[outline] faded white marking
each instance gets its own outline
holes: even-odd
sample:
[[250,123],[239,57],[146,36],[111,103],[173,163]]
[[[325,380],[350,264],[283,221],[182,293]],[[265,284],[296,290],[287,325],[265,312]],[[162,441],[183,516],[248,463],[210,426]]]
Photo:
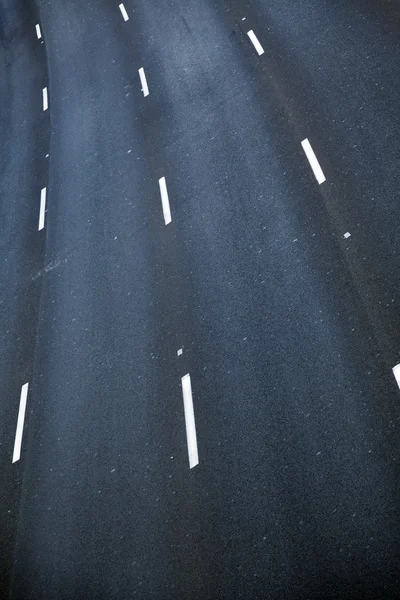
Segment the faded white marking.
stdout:
[[66,257],[63,261],[60,259],[56,260],[52,262],[47,265],[36,274],[36,275],[32,277],[32,281],[34,281],[41,276],[55,269],[63,263],[67,263],[67,259]]
[[346,239],[350,237],[352,235],[348,232],[347,231],[344,235],[344,239],[345,237]]
[[41,189],[40,207],[39,218],[38,230],[40,230],[44,228],[45,220],[45,216],[46,196],[46,188]]
[[263,54],[264,52],[264,50],[259,41],[253,30],[249,30],[247,34],[248,35],[256,50],[259,56]]
[[159,179],[159,184],[161,196],[163,212],[165,222],[165,226],[171,222],[171,216],[170,207],[167,189],[165,177],[163,177]]
[[123,17],[124,21],[127,21],[129,18],[126,10],[123,3],[122,2],[119,6],[121,12]]
[[139,74],[142,87],[142,91],[144,96],[145,97],[149,95],[149,91],[146,76],[143,68],[140,68],[139,70]]
[[196,431],[194,414],[192,392],[190,375],[188,374],[181,378],[183,396],[185,417],[186,430],[188,451],[189,463],[190,468],[195,467],[199,462]]
[[183,349],[182,348],[177,351],[177,356],[181,356],[183,352]]
[[318,183],[322,184],[326,179],[319,163],[314,152],[308,139],[307,138],[301,142],[304,151],[312,169]]
[[25,415],[29,383],[25,383],[21,389],[19,409],[17,423],[16,432],[12,462],[13,463],[17,462],[20,458],[23,431]]

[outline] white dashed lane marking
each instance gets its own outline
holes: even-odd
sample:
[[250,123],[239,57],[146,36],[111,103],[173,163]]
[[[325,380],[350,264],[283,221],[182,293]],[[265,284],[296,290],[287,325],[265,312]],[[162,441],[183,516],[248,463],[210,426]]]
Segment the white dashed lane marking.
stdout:
[[41,189],[40,207],[39,218],[38,229],[39,231],[44,228],[45,221],[45,217],[46,197],[46,188]]
[[301,142],[304,151],[312,169],[318,183],[322,184],[326,179],[319,163],[314,152],[308,139],[307,138]]
[[165,224],[166,225],[170,223],[172,219],[171,218],[170,206],[169,201],[167,189],[165,177],[163,177],[159,179],[159,184],[162,203],[163,212],[164,216]]
[[146,76],[143,68],[140,68],[139,70],[139,74],[142,87],[142,91],[144,96],[145,97],[149,95],[149,91]]
[[188,451],[189,463],[190,468],[195,467],[199,462],[196,431],[194,414],[192,392],[190,375],[188,374],[181,378],[183,396],[185,417],[186,430]]
[[129,18],[126,10],[123,3],[122,3],[118,5],[120,6],[119,7],[124,20],[125,21],[127,21]]
[[399,362],[392,370],[394,375],[398,386],[400,389],[400,364]]
[[36,24],[36,30],[37,38],[40,39],[41,39],[42,35],[41,33],[41,29],[39,24]]
[[27,383],[22,386],[21,390],[20,401],[17,424],[13,455],[12,459],[12,463],[16,462],[20,459],[22,440],[23,431],[25,415],[29,383]]
[[43,93],[42,91],[43,99],[43,111],[46,111],[48,108],[48,91],[46,86],[44,89],[43,87]]
[[254,46],[259,56],[263,54],[264,52],[264,50],[259,41],[253,30],[249,30],[247,34]]

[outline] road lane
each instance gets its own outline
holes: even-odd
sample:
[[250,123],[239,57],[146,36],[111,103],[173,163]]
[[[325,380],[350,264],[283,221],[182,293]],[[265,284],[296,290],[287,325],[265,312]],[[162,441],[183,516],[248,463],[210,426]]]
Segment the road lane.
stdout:
[[46,176],[45,156],[49,134],[48,121],[42,117],[41,92],[45,71],[43,49],[37,39],[35,28],[35,15],[32,7],[18,0],[0,0],[0,129],[1,133],[0,156],[0,378],[1,385],[0,400],[0,466],[2,486],[0,501],[1,556],[0,565],[0,597],[8,595],[10,573],[12,564],[23,466],[19,463],[12,465],[13,449],[17,423],[21,386],[31,377],[35,344],[35,335],[40,293],[40,279],[36,277],[43,265],[44,242],[37,237],[38,204],[33,200],[40,195],[40,180]]
[[[178,522],[170,526],[170,500],[177,492],[176,479],[188,470],[184,418],[175,344],[172,355],[162,353],[162,339],[168,335],[154,297],[155,261],[151,241],[163,225],[157,172],[148,177],[141,155],[134,107],[145,100],[137,84],[137,69],[125,48],[120,15],[106,6],[96,12],[96,22],[91,9],[76,1],[63,7],[45,6],[40,19],[46,35],[51,95],[52,144],[48,196],[51,201],[46,218],[46,263],[55,267],[44,273],[34,375],[30,388],[30,403],[33,411],[28,420],[24,480],[12,592],[13,598],[61,597],[66,594],[86,598],[133,594],[142,585],[150,595],[161,596],[167,574],[173,582],[175,574],[167,563],[161,572],[160,567],[180,531]],[[66,24],[60,39],[60,24]],[[107,573],[106,581],[98,574]]]

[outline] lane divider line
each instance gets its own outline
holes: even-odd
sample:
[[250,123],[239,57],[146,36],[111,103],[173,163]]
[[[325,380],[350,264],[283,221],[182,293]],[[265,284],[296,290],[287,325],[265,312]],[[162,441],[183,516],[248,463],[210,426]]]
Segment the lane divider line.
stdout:
[[259,56],[261,56],[264,52],[264,50],[258,39],[253,30],[249,30],[247,34],[254,46]]
[[44,228],[45,220],[45,216],[46,196],[46,192],[47,194],[46,187],[41,190],[40,207],[39,218],[38,229],[39,231],[43,229]]
[[42,91],[43,97],[43,111],[46,111],[48,108],[48,91],[46,86],[44,89],[43,87],[43,93]]
[[301,143],[302,146],[308,160],[318,183],[322,184],[326,179],[319,163],[314,152],[308,139],[306,137]]
[[187,374],[181,378],[184,406],[186,430],[189,464],[190,468],[192,468],[199,464],[197,441],[193,403],[191,382],[190,375]]
[[139,70],[139,74],[142,87],[142,91],[144,96],[145,97],[149,95],[149,90],[145,73],[143,68],[140,68]]
[[122,15],[125,22],[130,19],[129,18],[129,17],[123,3],[119,4],[119,6]]
[[165,177],[159,178],[159,184],[162,204],[163,212],[165,222],[165,226],[171,222],[171,216],[170,207],[167,189]]
[[19,409],[17,423],[12,462],[13,463],[17,462],[20,459],[21,451],[22,438],[23,432],[25,415],[27,399],[29,383],[25,383],[21,389]]
[[400,363],[394,366],[392,370],[392,371],[394,375],[399,388],[400,388]]
[[42,36],[41,31],[40,24],[36,24],[36,32],[38,40],[41,39]]

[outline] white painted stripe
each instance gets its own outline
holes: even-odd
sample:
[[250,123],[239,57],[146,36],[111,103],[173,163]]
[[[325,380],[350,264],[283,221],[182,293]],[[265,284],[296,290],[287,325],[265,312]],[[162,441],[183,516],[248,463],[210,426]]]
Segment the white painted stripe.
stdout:
[[145,97],[149,95],[149,91],[146,76],[143,68],[140,68],[139,70],[139,74],[142,87],[142,91],[144,96]]
[[394,375],[399,388],[400,388],[400,364],[399,362],[392,370]]
[[22,386],[21,390],[19,410],[16,431],[12,463],[16,462],[20,459],[22,439],[24,423],[28,390],[29,383],[27,383]]
[[41,33],[41,29],[39,24],[36,24],[36,30],[37,38],[40,39],[41,39],[42,35]]
[[188,450],[189,464],[190,468],[195,467],[199,462],[196,431],[194,414],[192,392],[190,375],[186,374],[182,379],[181,377],[184,406],[186,430]]
[[44,88],[43,89],[43,111],[46,111],[48,108],[48,94],[47,87],[46,87]]
[[258,55],[262,55],[264,52],[264,50],[255,34],[254,34],[253,30],[251,30],[246,34],[248,35],[256,50],[258,54]]
[[46,196],[46,188],[43,188],[41,191],[39,220],[38,229],[39,230],[40,230],[44,228],[45,220],[45,216]]
[[121,12],[125,22],[126,21],[129,19],[129,18],[126,10],[123,3],[122,2],[119,6]]
[[307,138],[301,142],[304,151],[307,157],[318,183],[322,184],[326,179],[314,152],[308,139]]
[[163,212],[164,216],[165,224],[166,225],[170,223],[172,219],[171,218],[170,206],[169,201],[165,177],[163,177],[159,179],[159,184],[161,196]]

